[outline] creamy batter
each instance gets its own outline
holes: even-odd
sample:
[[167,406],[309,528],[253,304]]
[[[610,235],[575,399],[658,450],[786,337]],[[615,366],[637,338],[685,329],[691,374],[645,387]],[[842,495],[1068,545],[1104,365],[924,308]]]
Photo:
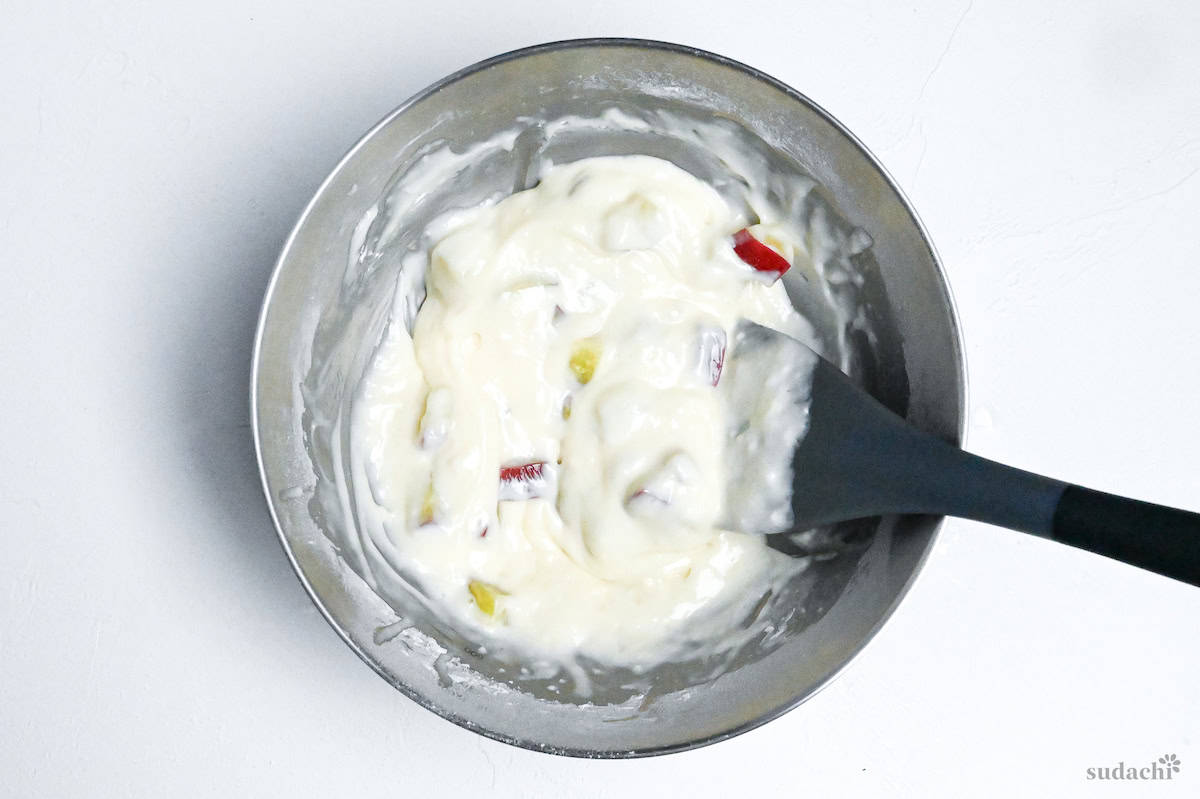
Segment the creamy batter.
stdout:
[[[755,524],[725,518],[725,492],[745,483],[759,445],[730,446],[730,430],[757,412],[742,379],[736,396],[722,380],[726,354],[739,319],[747,319],[803,339],[811,334],[774,275],[754,269],[734,251],[732,236],[748,222],[710,186],[668,162],[645,156],[593,158],[548,168],[537,187],[444,221],[445,232],[429,252],[424,301],[417,313],[413,292],[399,291],[390,323],[354,399],[350,461],[365,481],[358,511],[387,534],[387,556],[416,582],[423,595],[461,625],[543,655],[566,659],[582,654],[601,661],[636,664],[665,660],[683,643],[737,625],[784,567],[781,557],[747,530]],[[790,262],[808,258],[800,236],[785,223],[768,219],[749,231]],[[775,470],[774,509],[786,504],[790,473]]]

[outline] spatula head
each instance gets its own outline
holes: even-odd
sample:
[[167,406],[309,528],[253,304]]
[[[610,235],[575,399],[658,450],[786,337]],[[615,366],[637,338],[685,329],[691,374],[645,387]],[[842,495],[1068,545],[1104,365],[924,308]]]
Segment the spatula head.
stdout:
[[803,343],[780,332],[742,319],[734,331],[722,385],[730,408],[731,421],[727,446],[731,476],[726,493],[726,522],[730,529],[766,534],[806,530],[824,524],[876,514],[883,498],[870,475],[877,464],[894,459],[903,464],[906,423],[871,397],[834,366]]

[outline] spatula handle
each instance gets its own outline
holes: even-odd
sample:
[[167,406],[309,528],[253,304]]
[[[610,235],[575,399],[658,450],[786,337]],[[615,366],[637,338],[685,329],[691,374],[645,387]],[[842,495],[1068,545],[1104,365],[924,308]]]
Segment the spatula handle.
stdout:
[[921,443],[909,442],[908,451],[914,455],[907,464],[903,481],[897,481],[903,494],[917,500],[919,509],[965,517],[1022,531],[1070,545],[1200,587],[1200,514],[1122,497],[1064,483],[975,456],[920,433]]
[[921,445],[911,442],[909,452],[914,453],[905,470],[908,476],[901,487],[906,495],[918,499],[921,509],[969,518],[1022,531],[1070,545],[1200,587],[1200,514],[1109,494],[1043,477],[975,456],[920,433]]
[[969,453],[912,426],[865,393],[829,362],[819,361],[813,376],[810,427],[797,449],[793,497],[796,519],[810,526],[886,513],[919,513],[956,516],[1010,528],[1071,545],[1200,587],[1200,514],[1106,494],[1007,466]]
[[1200,586],[1200,514],[1121,497],[1069,484],[1056,506],[1049,538],[1195,585]]

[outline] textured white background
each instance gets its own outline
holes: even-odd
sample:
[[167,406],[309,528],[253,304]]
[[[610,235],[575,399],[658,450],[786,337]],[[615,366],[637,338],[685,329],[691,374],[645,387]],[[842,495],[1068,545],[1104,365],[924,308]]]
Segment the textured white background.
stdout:
[[[766,728],[702,751],[639,762],[581,762],[528,753],[465,733],[404,699],[358,661],[318,616],[282,557],[260,496],[249,435],[246,395],[253,324],[273,260],[294,219],[327,171],[364,130],[410,94],[464,64],[536,41],[592,35],[629,35],[683,41],[754,64],[825,104],[880,156],[915,202],[941,249],[962,312],[971,376],[971,448],[1013,464],[1165,503],[1199,507],[1200,210],[1200,6],[1194,3],[941,2],[920,4],[760,2],[743,11],[674,0],[590,3],[568,13],[540,0],[376,4],[349,0],[312,9],[278,0],[168,4],[127,0],[75,4],[3,0],[0,4],[0,603],[0,794],[47,797],[228,795],[629,797],[767,795],[1197,796],[1200,791],[1200,590],[1016,534],[962,522],[948,523],[921,579],[892,621],[844,675],[806,705]],[[1100,784],[1083,779],[1087,766],[1147,761],[1169,751],[1183,761],[1173,784]]]

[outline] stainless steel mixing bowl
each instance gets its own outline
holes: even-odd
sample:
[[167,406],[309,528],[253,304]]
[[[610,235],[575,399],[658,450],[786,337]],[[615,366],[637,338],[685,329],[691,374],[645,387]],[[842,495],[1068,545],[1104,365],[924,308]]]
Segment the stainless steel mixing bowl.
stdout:
[[[852,659],[890,615],[921,567],[941,520],[934,518],[884,518],[837,526],[800,542],[807,552],[823,552],[765,612],[773,615],[775,636],[739,653],[731,668],[718,676],[668,666],[651,675],[655,687],[648,698],[602,692],[591,704],[558,700],[550,683],[522,680],[447,630],[384,602],[347,564],[333,543],[353,534],[353,518],[336,518],[321,499],[330,475],[343,468],[344,426],[320,427],[321,411],[346,403],[377,336],[395,281],[385,247],[364,267],[361,221],[401,174],[438,142],[460,151],[526,118],[600,114],[611,106],[642,114],[664,109],[697,119],[720,119],[780,168],[806,172],[820,185],[813,195],[848,231],[865,230],[873,246],[853,248],[851,289],[870,322],[869,330],[821,328],[836,340],[849,370],[883,401],[918,426],[959,444],[964,424],[965,379],[959,330],[947,284],[929,239],[907,201],[873,156],[830,115],[790,87],[737,62],[695,49],[652,41],[595,39],[552,43],[498,56],[448,77],[408,101],[367,134],[337,166],[308,206],[286,244],[268,289],[257,337],[252,385],[254,431],[265,492],[285,550],[314,602],[351,648],[384,678],[414,700],[457,724],[494,738],[541,751],[595,757],[642,756],[696,747],[738,734],[782,714],[816,692]],[[432,213],[448,202],[475,203],[498,183],[520,188],[505,171],[523,147],[518,138],[512,158],[482,165],[471,181],[454,191],[407,198]],[[643,150],[685,162],[659,140],[600,136],[574,142],[558,158]],[[604,668],[595,663],[593,676],[605,685]]]

